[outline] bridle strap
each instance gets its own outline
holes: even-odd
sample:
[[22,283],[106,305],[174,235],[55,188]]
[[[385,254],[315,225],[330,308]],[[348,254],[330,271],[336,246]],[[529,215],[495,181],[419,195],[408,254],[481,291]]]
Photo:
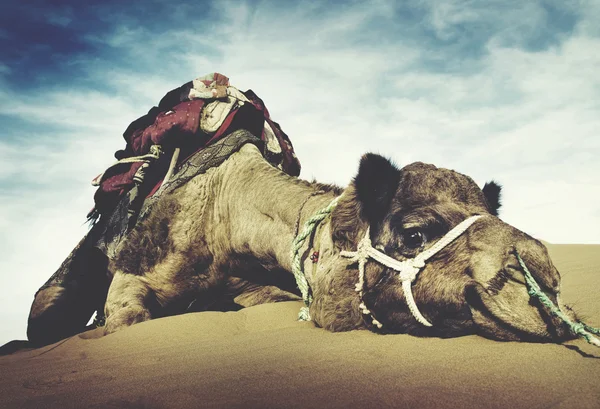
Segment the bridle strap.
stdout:
[[381,264],[398,272],[398,276],[402,283],[402,287],[404,292],[409,310],[418,322],[425,326],[431,327],[432,325],[420,312],[413,297],[411,285],[420,271],[424,268],[427,261],[461,235],[475,222],[483,216],[481,215],[475,215],[464,220],[452,229],[431,247],[413,258],[399,261],[374,248],[372,245],[370,237],[370,228],[367,228],[365,236],[359,243],[356,251],[343,251],[339,254],[344,257],[350,258],[351,262],[358,262],[359,266],[359,278],[356,290],[359,294],[361,302],[360,307],[363,314],[368,315],[372,318],[372,323],[380,329],[383,325],[373,315],[364,304],[363,296],[364,292],[364,280],[365,274],[364,267],[369,258],[371,258]]

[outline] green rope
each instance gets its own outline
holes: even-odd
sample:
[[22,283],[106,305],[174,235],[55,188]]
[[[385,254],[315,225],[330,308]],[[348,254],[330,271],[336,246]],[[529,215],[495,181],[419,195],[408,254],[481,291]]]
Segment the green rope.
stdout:
[[310,321],[309,307],[312,301],[312,296],[310,293],[310,288],[307,280],[303,272],[300,251],[305,241],[313,232],[318,224],[328,216],[336,206],[340,196],[338,196],[326,207],[320,210],[304,223],[303,229],[292,242],[291,256],[292,260],[292,271],[295,277],[297,285],[301,292],[305,305],[300,311],[298,319],[304,321]]
[[515,254],[520,265],[523,270],[528,289],[529,296],[537,298],[545,307],[547,307],[552,315],[557,317],[563,321],[574,335],[584,338],[590,344],[600,347],[600,341],[590,334],[600,334],[600,329],[598,328],[592,327],[582,322],[572,322],[567,315],[562,312],[560,308],[555,305],[541,289],[526,266],[519,254],[515,250]]

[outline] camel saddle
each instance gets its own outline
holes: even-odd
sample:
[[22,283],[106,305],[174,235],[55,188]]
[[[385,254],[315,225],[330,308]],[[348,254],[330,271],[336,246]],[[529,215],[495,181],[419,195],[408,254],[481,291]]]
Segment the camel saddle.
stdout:
[[301,167],[290,140],[277,123],[273,121],[263,101],[251,90],[243,92],[230,85],[227,77],[217,72],[196,79],[168,92],[148,113],[132,122],[123,133],[126,144],[125,148],[115,153],[116,163],[92,181],[98,188],[94,196],[95,206],[87,216],[92,227],[57,270],[36,293],[51,286],[61,286],[70,294],[69,302],[78,313],[79,326],[85,326],[82,316],[88,319],[97,311],[97,323],[101,323],[104,303],[109,283],[107,275],[108,260],[114,258],[118,246],[136,224],[150,213],[153,205],[161,196],[178,188],[194,177],[212,167],[218,166],[246,143],[256,144],[268,162],[290,175],[298,177]]

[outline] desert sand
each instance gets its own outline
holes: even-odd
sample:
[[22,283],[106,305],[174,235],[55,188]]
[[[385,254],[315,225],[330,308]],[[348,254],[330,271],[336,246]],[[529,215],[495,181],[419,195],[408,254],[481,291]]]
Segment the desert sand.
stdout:
[[[251,307],[237,312],[207,312],[188,314],[145,322],[108,336],[102,336],[102,329],[96,329],[39,349],[27,348],[27,344],[15,342],[4,347],[5,356],[0,357],[0,408],[378,408],[600,408],[600,349],[579,340],[560,345],[492,341],[478,336],[470,336],[452,339],[421,338],[405,335],[380,335],[365,331],[331,333],[295,319],[301,303],[288,302]],[[574,307],[591,325],[600,326],[600,245],[549,245],[550,255],[563,276],[563,299]]]

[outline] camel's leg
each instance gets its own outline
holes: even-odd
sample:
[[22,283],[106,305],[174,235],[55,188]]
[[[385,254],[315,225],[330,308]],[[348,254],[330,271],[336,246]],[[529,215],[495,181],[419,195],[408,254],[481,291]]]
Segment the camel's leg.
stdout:
[[36,294],[29,313],[27,333],[29,340],[35,345],[46,345],[85,330],[87,323],[95,310],[102,307],[108,286],[107,272],[107,257],[99,250],[90,246],[88,241],[84,238],[58,270]]
[[297,301],[302,299],[297,295],[274,286],[268,285],[266,286],[252,286],[234,298],[234,302],[244,307],[248,307],[266,303],[272,303],[286,301]]
[[106,323],[105,326],[105,333],[108,334],[140,322],[146,321],[151,319],[151,315],[148,305],[154,295],[142,276],[125,273],[121,271],[117,271],[114,276],[108,292],[105,308]]

